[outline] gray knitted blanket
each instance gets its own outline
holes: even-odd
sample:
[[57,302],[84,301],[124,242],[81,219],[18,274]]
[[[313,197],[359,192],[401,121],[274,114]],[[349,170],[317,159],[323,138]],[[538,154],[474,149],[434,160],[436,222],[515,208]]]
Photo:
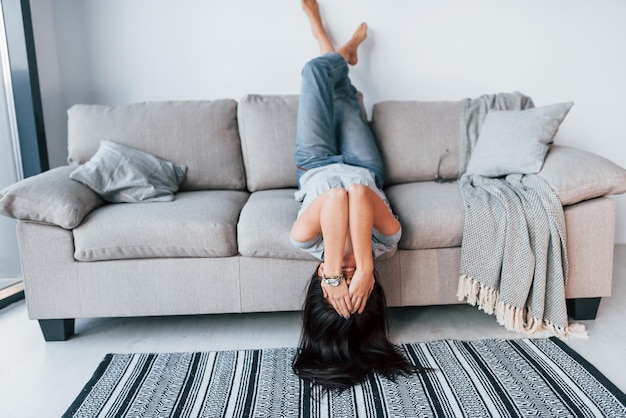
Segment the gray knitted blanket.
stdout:
[[[488,178],[476,175],[463,175],[460,180],[460,188],[465,208],[465,219],[462,246],[458,298],[478,307],[488,313],[496,316],[498,322],[510,330],[523,333],[532,333],[545,330],[562,338],[569,333],[568,328],[565,293],[568,269],[566,249],[564,213],[559,198],[547,182],[537,175],[510,174],[504,178]],[[464,172],[485,116],[489,109],[523,109],[532,107],[532,100],[518,93],[487,96],[467,101],[462,120],[462,173]]]

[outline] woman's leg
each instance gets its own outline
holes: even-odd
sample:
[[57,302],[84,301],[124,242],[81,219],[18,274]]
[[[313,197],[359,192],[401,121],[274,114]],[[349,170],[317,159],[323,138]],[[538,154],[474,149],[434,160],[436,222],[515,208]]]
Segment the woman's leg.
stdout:
[[375,176],[377,186],[382,189],[384,182],[384,169],[381,156],[373,134],[367,122],[363,119],[361,106],[356,95],[356,90],[349,81],[337,87],[335,94],[335,101],[334,105],[335,111],[336,134],[339,145],[339,151],[343,157],[343,161],[348,164],[365,168],[371,171]]
[[329,53],[309,61],[304,67],[302,73],[302,83],[298,108],[295,157],[299,176],[306,170],[342,161],[335,134],[334,113],[334,106],[335,84],[347,76],[348,69],[344,60],[338,53]]
[[[356,94],[356,88],[352,85],[348,76],[335,86],[335,94],[334,111],[337,140],[339,144],[339,151],[342,155],[345,163],[366,168],[374,173],[378,187],[382,189],[384,172],[381,157],[373,135],[367,123],[363,118],[361,105]],[[357,29],[350,40],[338,50],[347,62],[353,65],[357,63],[358,59],[357,51],[359,46],[367,37],[367,25],[363,22]]]
[[374,173],[378,187],[382,189],[384,178],[383,163],[373,135],[368,125],[362,118],[361,107],[356,94],[356,89],[351,85],[348,75],[348,68],[344,59],[339,53],[330,53],[307,62],[302,71],[302,85],[299,102],[296,137],[296,162],[299,176],[309,169],[340,162],[366,168]]
[[[298,114],[296,144],[296,163],[298,167],[298,178],[308,169],[334,163],[342,162],[367,168],[374,172],[380,187],[382,187],[382,164],[372,135],[367,124],[360,118],[360,107],[349,79],[347,63],[354,65],[358,62],[358,46],[366,39],[368,26],[364,23],[359,26],[349,41],[333,54],[335,50],[324,28],[319,11],[319,6],[316,0],[302,0],[302,6],[310,21],[313,33],[318,42],[323,56],[310,61],[304,67]],[[356,142],[352,138],[364,138]]]
[[350,291],[352,306],[352,313],[362,313],[365,307],[374,283],[374,267],[372,253],[372,228],[376,229],[383,234],[390,235],[398,232],[401,225],[380,197],[371,189],[365,185],[353,184],[348,189],[348,212],[349,223],[348,228],[351,239],[353,252],[356,265],[356,270],[350,284]]
[[335,48],[329,38],[322,21],[318,3],[317,0],[302,0],[302,7],[310,22],[313,34],[319,44],[321,55],[335,51]]
[[323,56],[310,61],[304,67],[302,71],[302,82],[298,109],[295,158],[297,167],[298,179],[306,170],[340,161],[339,153],[333,127],[333,98],[335,69],[339,69],[342,67],[323,55],[336,51],[327,34],[322,21],[317,0],[302,0],[302,7],[309,19],[314,37],[318,40],[320,52]]

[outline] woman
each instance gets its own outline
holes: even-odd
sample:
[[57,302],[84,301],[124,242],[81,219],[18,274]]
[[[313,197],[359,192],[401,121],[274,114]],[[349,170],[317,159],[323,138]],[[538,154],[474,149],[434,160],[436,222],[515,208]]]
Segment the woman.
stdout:
[[330,41],[322,23],[316,0],[303,0],[303,6],[319,44],[322,55],[308,62],[303,69],[297,124],[296,153],[299,187],[296,197],[303,204],[291,231],[292,243],[323,260],[311,278],[304,308],[304,320],[300,351],[294,363],[294,370],[302,377],[331,388],[344,388],[361,381],[371,369],[390,376],[416,369],[402,357],[388,340],[384,294],[375,277],[373,258],[395,250],[401,235],[401,226],[392,212],[383,192],[383,164],[372,133],[362,116],[359,102],[348,75],[348,64],[354,65],[358,62],[357,49],[367,36],[367,24],[361,24],[348,43],[336,50]]

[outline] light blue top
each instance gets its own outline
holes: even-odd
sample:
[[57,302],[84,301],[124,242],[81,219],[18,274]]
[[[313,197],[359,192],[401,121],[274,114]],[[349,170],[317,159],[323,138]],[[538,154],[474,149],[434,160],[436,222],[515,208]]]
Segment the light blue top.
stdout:
[[[300,178],[300,188],[295,194],[296,200],[301,201],[302,205],[298,214],[298,218],[319,195],[333,188],[343,188],[347,190],[351,184],[362,184],[367,186],[375,192],[385,203],[391,209],[385,193],[376,186],[374,175],[368,170],[364,168],[341,163],[335,163],[306,171]],[[373,257],[376,258],[384,254],[395,252],[402,230],[392,235],[385,235],[373,228],[372,233],[372,245]],[[321,234],[306,242],[292,241],[294,245],[308,252],[317,258],[323,261],[324,249],[323,236]]]

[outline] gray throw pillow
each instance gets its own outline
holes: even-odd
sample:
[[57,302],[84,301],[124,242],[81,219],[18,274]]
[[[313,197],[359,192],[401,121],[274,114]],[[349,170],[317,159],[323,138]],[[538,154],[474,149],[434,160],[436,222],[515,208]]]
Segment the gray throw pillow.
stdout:
[[183,180],[187,169],[185,165],[179,165],[159,158],[146,152],[107,140],[101,140],[97,153],[87,162],[79,167],[70,174],[70,178],[87,186],[108,202],[129,202],[172,201],[174,194]]
[[490,177],[499,177],[513,173],[530,174],[538,173],[541,169],[546,155],[560,125],[573,105],[573,102],[567,102],[519,111],[490,111],[485,118],[475,147],[471,155],[466,174],[475,174]]

